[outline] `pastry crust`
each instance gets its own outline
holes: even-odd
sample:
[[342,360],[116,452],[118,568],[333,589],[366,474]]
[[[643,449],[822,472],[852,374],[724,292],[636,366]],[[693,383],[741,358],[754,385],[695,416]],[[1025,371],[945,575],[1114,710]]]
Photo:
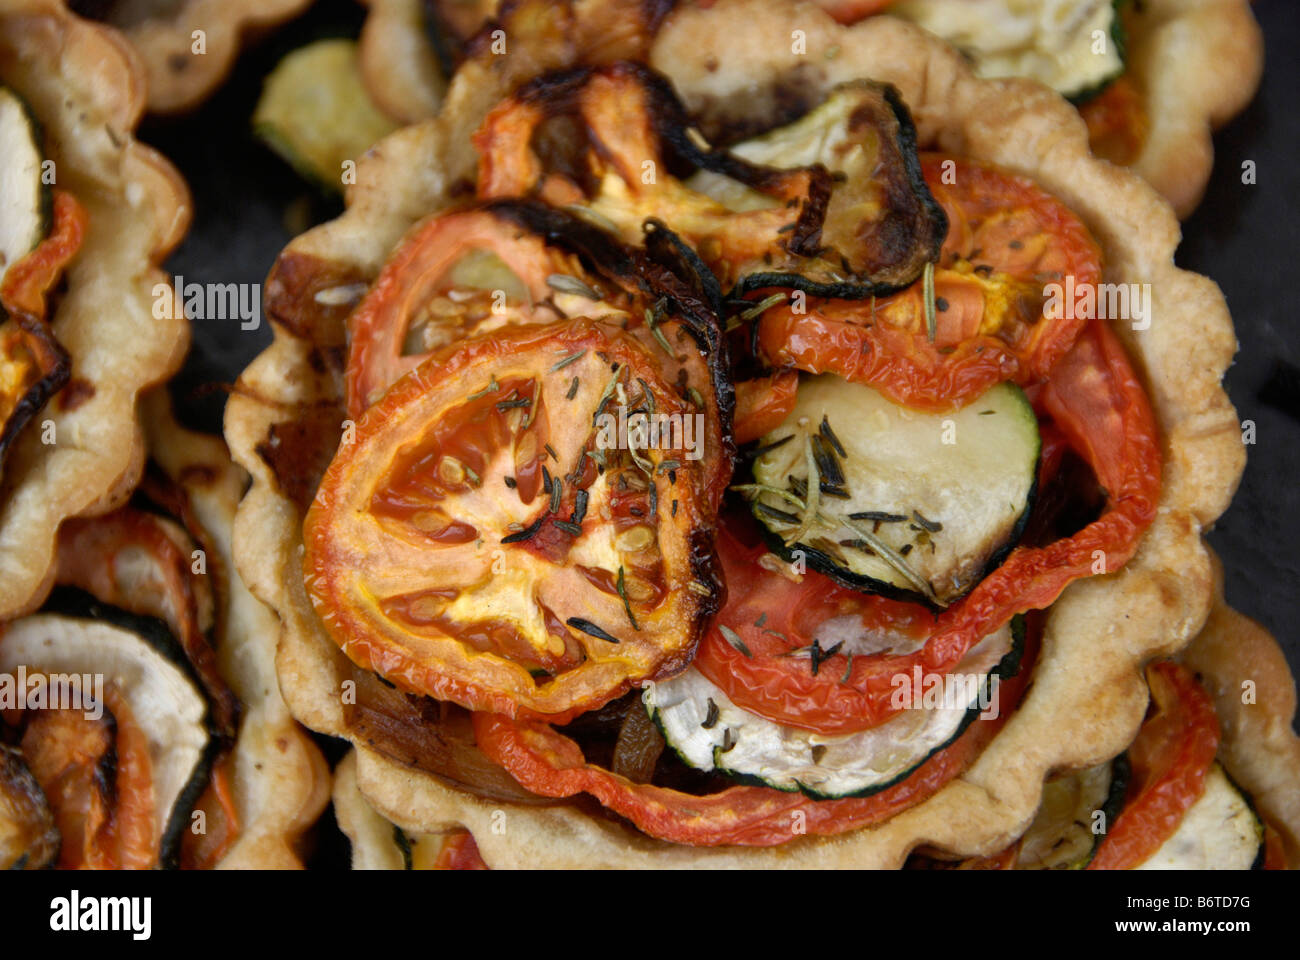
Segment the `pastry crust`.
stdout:
[[1246,107],[1258,88],[1263,66],[1263,36],[1247,0],[1145,0],[1132,16],[1128,49],[1128,71],[1142,92],[1149,121],[1148,133],[1133,167],[1170,202],[1181,219],[1190,215],[1203,196],[1213,166],[1214,154],[1211,133]]
[[315,823],[328,801],[330,773],[320,751],[293,719],[281,696],[275,672],[275,654],[278,626],[274,613],[254,597],[234,573],[231,538],[236,510],[248,476],[231,461],[222,439],[188,430],[175,421],[166,391],[160,387],[144,399],[143,410],[150,457],[185,493],[195,521],[206,535],[205,547],[215,554],[208,558],[208,572],[214,575],[219,606],[216,645],[219,670],[242,705],[242,717],[234,748],[233,794],[240,825],[239,837],[218,865],[219,869],[282,869],[303,867],[296,848],[301,835]]
[[361,0],[370,8],[359,39],[358,58],[363,82],[374,103],[393,120],[408,124],[435,115],[446,89],[446,82],[432,46],[427,39],[424,28],[423,0]]
[[[310,5],[311,0],[182,0],[173,11],[161,10],[136,22],[115,22],[111,10],[108,19],[121,30],[143,60],[148,76],[148,109],[157,113],[179,113],[195,108],[223,82],[235,62],[242,40],[248,33],[266,29],[298,15]],[[204,52],[196,54],[194,31],[203,30]]]
[[359,791],[356,778],[356,752],[351,750],[335,767],[332,799],[336,822],[352,844],[351,864],[353,870],[401,870],[405,868],[403,856],[394,839],[394,825],[374,811]]
[[1204,628],[1180,657],[1196,673],[1213,697],[1223,735],[1218,758],[1230,775],[1250,796],[1261,815],[1281,836],[1290,869],[1300,868],[1300,740],[1294,729],[1297,706],[1296,684],[1280,646],[1261,625],[1230,608],[1223,599],[1221,566],[1215,557],[1214,605]]
[[[169,377],[180,365],[188,345],[189,327],[170,292],[155,298],[154,286],[170,282],[158,266],[186,232],[192,214],[187,187],[167,160],[132,137],[144,107],[144,77],[139,59],[116,31],[74,17],[56,0],[0,0],[0,81],[21,94],[43,126],[59,187],[72,192],[89,213],[84,245],[66,273],[66,292],[50,318],[55,336],[72,357],[72,377],[92,387],[80,404],[63,404],[57,395],[20,436],[7,459],[0,495],[0,619],[9,619],[38,607],[51,585],[56,531],[64,518],[99,514],[120,505],[137,483],[144,460],[144,446],[135,408],[140,391]],[[42,445],[43,420],[53,424],[55,444]]]
[[[1043,780],[1053,770],[1088,766],[1119,753],[1134,737],[1148,703],[1141,665],[1185,646],[1207,616],[1212,572],[1200,532],[1225,509],[1245,461],[1236,417],[1219,381],[1236,348],[1225,300],[1212,282],[1173,266],[1179,227],[1169,207],[1134,174],[1090,157],[1083,122],[1065,100],[1027,80],[977,81],[957,54],[932,36],[893,18],[875,18],[845,29],[811,4],[758,0],[721,0],[709,9],[683,8],[667,20],[652,49],[651,64],[668,75],[703,124],[749,125],[794,90],[814,102],[839,81],[866,76],[895,84],[914,114],[921,144],[971,156],[1032,177],[1070,206],[1091,229],[1107,257],[1106,281],[1151,283],[1155,314],[1149,330],[1116,327],[1146,384],[1162,435],[1165,470],[1158,518],[1123,571],[1072,584],[1049,612],[1033,686],[1017,711],[971,769],[928,800],[881,824],[833,838],[800,837],[778,848],[695,848],[662,843],[571,806],[528,807],[478,799],[361,747],[356,768],[360,789],[377,812],[413,833],[437,832],[458,825],[469,828],[491,867],[899,866],[913,847],[925,844],[959,856],[992,854],[1024,831],[1038,806]],[[474,174],[469,135],[490,105],[517,81],[483,61],[469,60],[453,79],[440,115],[382,140],[361,164],[345,215],[294,240],[282,255],[267,284],[276,341],[243,372],[226,412],[226,432],[235,456],[254,478],[236,521],[235,555],[250,589],[279,612],[283,626],[278,661],[282,686],[294,715],[315,730],[346,736],[340,690],[349,665],[325,633],[306,598],[301,575],[301,507],[262,454],[276,424],[286,429],[311,411],[334,411],[339,387],[326,358],[340,342],[348,305],[322,307],[315,294],[368,280],[412,222],[449,201],[451,185]],[[791,52],[793,30],[805,31],[806,55]],[[493,813],[505,813],[505,830],[492,830]]]

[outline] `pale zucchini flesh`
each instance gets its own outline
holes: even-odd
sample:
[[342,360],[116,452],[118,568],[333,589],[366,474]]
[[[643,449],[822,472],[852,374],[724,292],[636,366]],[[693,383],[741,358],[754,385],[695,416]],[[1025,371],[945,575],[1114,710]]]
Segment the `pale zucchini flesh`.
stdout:
[[1122,756],[1115,760],[1058,776],[1045,783],[1039,810],[1021,841],[1017,852],[1016,869],[1082,869],[1088,865],[1107,829],[1119,812],[1128,780],[1128,761]]
[[47,186],[42,183],[43,161],[39,128],[25,104],[17,94],[5,87],[0,87],[0,142],[3,146],[3,154],[0,158],[0,280],[12,265],[32,251],[45,237],[49,228],[49,198]]
[[1263,826],[1247,799],[1216,761],[1207,774],[1203,794],[1184,815],[1177,830],[1154,854],[1135,869],[1146,870],[1248,870],[1256,863],[1263,839]]
[[1022,637],[1018,620],[979,641],[950,675],[952,683],[942,694],[936,693],[934,705],[909,707],[877,727],[847,735],[825,735],[771,721],[735,705],[723,691],[693,667],[670,679],[656,683],[646,706],[670,746],[687,765],[703,771],[715,770],[739,780],[822,798],[870,795],[904,779],[936,751],[950,744],[992,701],[991,675],[1008,676],[1017,669]]
[[781,425],[759,441],[766,451],[753,461],[754,487],[749,490],[755,515],[780,543],[787,558],[800,551],[810,565],[854,588],[945,606],[964,594],[1009,550],[1024,529],[1035,491],[1040,439],[1035,413],[1020,389],[1010,382],[996,385],[961,409],[938,414],[915,411],[893,403],[873,388],[827,374],[802,380],[793,410]]
[[1115,0],[904,0],[889,7],[889,13],[914,22],[946,40],[971,58],[976,74],[982,77],[1025,77],[1036,80],[1077,101],[1101,89],[1124,71],[1123,29]]

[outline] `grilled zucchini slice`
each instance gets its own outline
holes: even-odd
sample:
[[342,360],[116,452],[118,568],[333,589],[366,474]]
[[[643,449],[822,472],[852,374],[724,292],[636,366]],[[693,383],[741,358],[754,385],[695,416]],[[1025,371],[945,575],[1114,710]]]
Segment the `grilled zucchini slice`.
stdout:
[[254,133],[302,175],[328,191],[343,192],[343,163],[357,158],[396,127],[369,99],[359,73],[355,44],[350,40],[336,39],[313,42],[285,56],[267,78],[252,119]]
[[1045,783],[1041,803],[1035,819],[1022,838],[1017,855],[1016,869],[1082,869],[1088,865],[1107,828],[1119,814],[1129,779],[1129,766],[1125,754],[1112,761],[1057,777]]
[[39,127],[23,101],[11,90],[0,86],[0,144],[4,145],[3,157],[0,161],[0,280],[10,266],[31,252],[47,235],[50,225],[50,192],[42,182],[42,167],[43,159]]
[[[188,826],[190,813],[206,783],[211,761],[207,703],[191,673],[179,665],[184,655],[160,623],[113,610],[114,623],[106,619],[85,619],[48,613],[35,614],[5,625],[0,636],[0,673],[14,674],[20,666],[47,674],[78,674],[103,675],[105,683],[116,683],[149,742],[156,807],[156,831],[160,840],[159,865],[175,866],[183,830]],[[162,633],[153,636],[153,628],[144,624],[156,624]],[[163,634],[170,643],[158,639]]]
[[982,77],[1026,77],[1042,82],[1077,102],[1096,94],[1124,71],[1124,32],[1118,7],[1123,0],[904,0],[889,7],[889,13],[908,19],[947,40],[973,60],[975,72]]
[[0,870],[17,869],[41,869],[54,863],[58,856],[61,839],[45,794],[24,761],[19,749],[0,744]]
[[906,778],[934,752],[943,748],[959,736],[989,702],[991,675],[1010,676],[1017,670],[1023,643],[1023,627],[1018,619],[979,641],[949,676],[961,682],[944,695],[941,707],[906,710],[877,727],[847,735],[824,735],[770,721],[740,708],[694,667],[655,685],[648,709],[667,742],[687,765],[705,771],[716,770],[736,779],[791,792],[798,790],[819,799],[870,795]]
[[1022,391],[1011,382],[995,385],[961,410],[938,414],[918,412],[893,403],[873,388],[827,374],[801,381],[794,408],[782,425],[762,438],[759,446],[769,448],[753,461],[753,509],[788,560],[801,550],[809,565],[853,588],[943,606],[963,595],[1015,544],[1027,520],[1035,489],[1040,440],[1036,416]]
[[1256,862],[1263,840],[1263,826],[1248,800],[1216,761],[1207,774],[1204,793],[1184,815],[1177,830],[1151,857],[1135,869],[1141,870],[1248,870]]

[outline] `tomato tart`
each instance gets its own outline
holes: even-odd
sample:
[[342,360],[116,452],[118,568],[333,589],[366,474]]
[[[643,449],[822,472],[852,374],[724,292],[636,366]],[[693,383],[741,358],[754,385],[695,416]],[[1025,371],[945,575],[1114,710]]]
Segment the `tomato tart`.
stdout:
[[3,251],[0,255],[0,571],[0,620],[39,606],[53,579],[57,529],[65,519],[110,511],[125,500],[141,476],[145,447],[136,409],[141,392],[171,375],[181,365],[190,331],[159,264],[182,237],[191,217],[188,189],[170,164],[132,136],[145,106],[144,79],[138,59],[116,32],[73,16],[53,0],[6,0],[0,8],[0,117],[4,127]]
[[[439,115],[385,137],[360,162],[344,215],[292,241],[266,283],[276,340],[240,377],[225,416],[231,451],[254,479],[236,520],[235,558],[251,589],[280,615],[280,686],[300,721],[356,745],[344,777],[358,837],[371,812],[411,837],[469,836],[488,867],[898,866],[922,843],[953,858],[1003,851],[1033,821],[1048,773],[1106,762],[1133,742],[1148,706],[1144,664],[1182,649],[1207,617],[1212,570],[1200,533],[1225,508],[1245,460],[1235,414],[1219,382],[1235,347],[1228,310],[1213,283],[1173,266],[1177,218],[1136,175],[1092,158],[1084,126],[1064,99],[1031,81],[979,79],[947,44],[893,17],[844,26],[792,3],[722,2],[670,12],[652,35],[594,48],[546,43],[544,26],[578,7],[520,3],[511,56],[480,49],[451,78]],[[1098,308],[1097,293],[1121,288],[1152,299]],[[803,109],[771,112],[794,85]]]

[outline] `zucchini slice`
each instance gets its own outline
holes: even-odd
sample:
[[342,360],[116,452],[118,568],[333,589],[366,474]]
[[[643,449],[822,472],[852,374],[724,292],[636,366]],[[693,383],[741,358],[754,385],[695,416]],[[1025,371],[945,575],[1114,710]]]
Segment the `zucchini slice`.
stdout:
[[938,414],[923,413],[894,404],[873,388],[828,374],[802,380],[793,410],[781,425],[761,439],[760,448],[769,448],[753,461],[754,485],[744,488],[753,499],[753,510],[788,559],[801,550],[810,565],[852,588],[945,606],[969,590],[1015,543],[1026,524],[1035,489],[1040,440],[1036,416],[1022,391],[1010,382],[995,385],[961,410]]
[[[836,177],[819,234],[820,252],[800,267],[798,275],[780,272],[761,272],[745,277],[732,295],[767,286],[793,286],[821,296],[855,299],[903,287],[919,277],[926,263],[937,259],[947,228],[947,218],[925,184],[916,150],[916,134],[908,110],[892,87],[861,79],[836,86],[824,102],[793,123],[731,147],[729,154],[760,167],[788,170],[822,165]],[[685,181],[689,188],[712,198],[735,212],[773,207],[777,201],[740,181],[706,168]],[[909,238],[903,245],[890,238]]]
[[1099,812],[1104,816],[1099,826],[1103,828],[1113,823],[1121,807],[1129,776],[1127,757],[1122,755],[1113,761],[1059,776],[1045,783],[1039,811],[1020,842],[1015,869],[1081,869],[1087,866],[1104,834],[1104,829],[1094,830],[1095,815]]
[[[93,620],[41,613],[5,625],[0,637],[0,672],[13,674],[20,665],[47,674],[101,674],[105,683],[114,683],[126,699],[136,720],[147,737],[152,765],[157,835],[160,839],[159,864],[173,866],[192,809],[206,783],[210,759],[210,735],[207,723],[208,705],[191,674],[178,664],[175,643],[166,646],[144,632],[98,619]],[[124,623],[141,620],[122,613]]]
[[61,839],[45,794],[24,761],[21,752],[15,748],[0,744],[0,870],[15,869],[39,869],[53,864],[58,856]]
[[335,39],[315,42],[287,54],[267,77],[252,119],[254,133],[306,178],[331,191],[343,192],[343,163],[355,159],[397,127],[368,98],[358,69],[355,43],[349,40]]
[[1027,77],[1043,83],[1077,102],[1099,92],[1124,71],[1124,32],[1118,8],[1122,0],[902,0],[889,8],[889,13],[908,19],[945,39],[971,58],[976,74],[983,77]]
[[872,794],[905,778],[934,752],[950,744],[981,712],[981,699],[988,705],[990,675],[1007,676],[1016,671],[1024,638],[1019,619],[982,639],[950,675],[962,682],[944,694],[941,706],[906,710],[877,727],[848,735],[824,735],[770,721],[736,706],[724,693],[693,666],[670,680],[657,682],[649,709],[667,742],[688,766],[705,771],[716,770],[734,778],[790,792],[797,790],[820,799]]
[[1247,870],[1255,863],[1263,841],[1263,826],[1248,800],[1216,761],[1207,774],[1204,793],[1184,815],[1175,833],[1147,860],[1134,869],[1140,870],[1194,870],[1198,869]]
[[41,135],[37,124],[23,101],[11,90],[0,86],[0,143],[4,144],[4,155],[0,165],[0,280],[10,266],[31,252],[48,233],[50,221],[50,197],[48,188],[42,183],[42,164]]

